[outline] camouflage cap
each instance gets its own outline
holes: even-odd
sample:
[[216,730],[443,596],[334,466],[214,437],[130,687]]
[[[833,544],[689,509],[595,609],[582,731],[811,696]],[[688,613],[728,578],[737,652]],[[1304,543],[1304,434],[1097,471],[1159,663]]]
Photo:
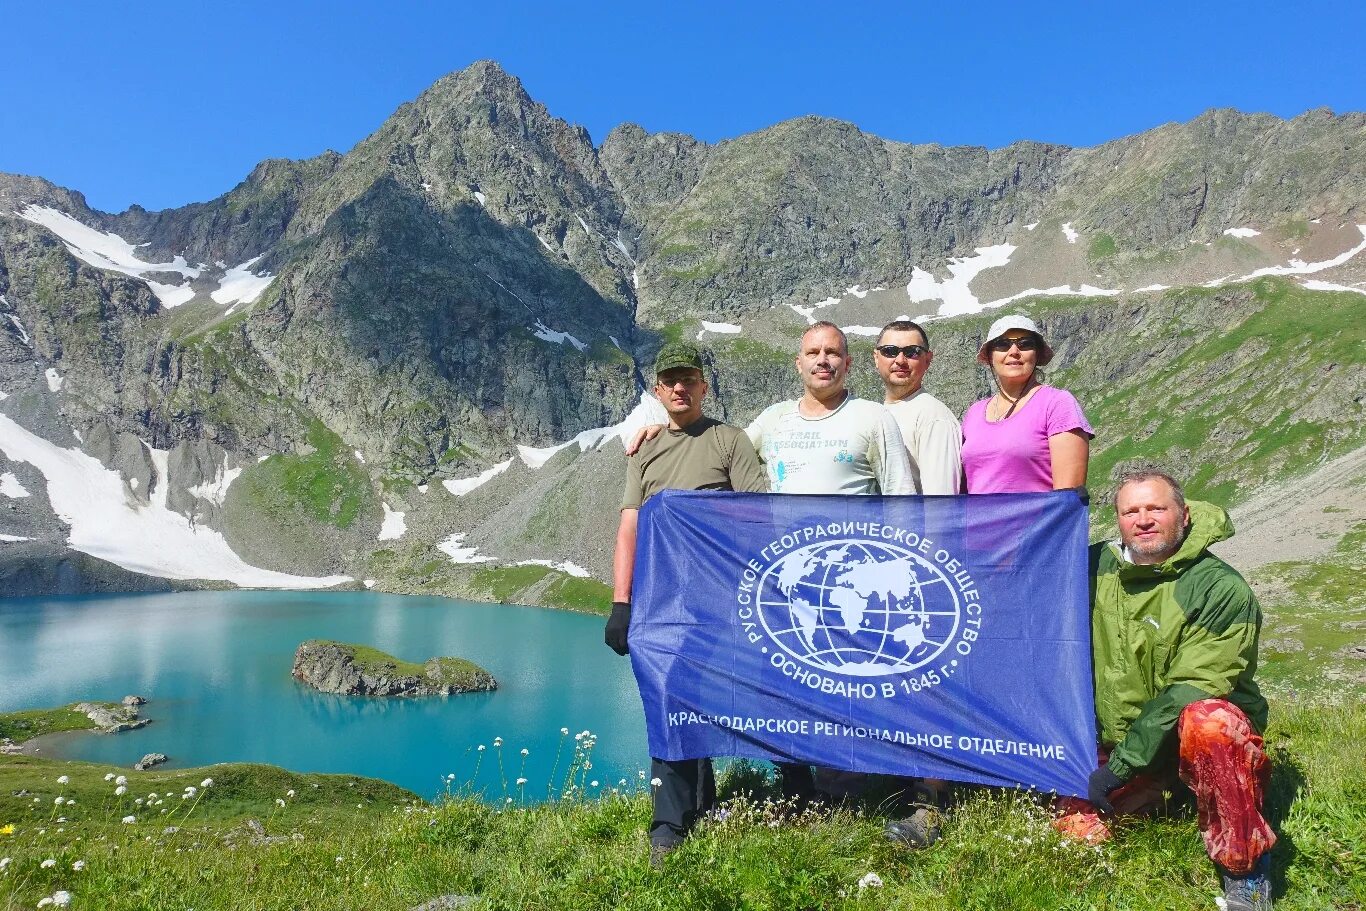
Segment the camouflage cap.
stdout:
[[694,368],[702,371],[703,366],[700,352],[695,346],[685,343],[678,342],[665,344],[656,357],[654,368],[656,376],[672,369],[683,368]]

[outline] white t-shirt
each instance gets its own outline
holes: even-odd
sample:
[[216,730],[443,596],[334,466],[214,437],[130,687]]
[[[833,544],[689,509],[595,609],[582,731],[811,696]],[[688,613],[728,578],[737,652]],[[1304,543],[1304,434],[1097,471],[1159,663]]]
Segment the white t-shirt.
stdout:
[[849,396],[834,412],[819,418],[807,418],[800,414],[796,401],[781,402],[766,409],[746,429],[768,473],[772,493],[847,494],[909,494],[915,492],[906,451],[894,418],[882,404]]
[[896,421],[909,456],[910,473],[917,493],[931,495],[960,493],[962,484],[961,446],[962,442],[961,426],[951,411],[938,399],[921,389],[909,396],[886,406]]

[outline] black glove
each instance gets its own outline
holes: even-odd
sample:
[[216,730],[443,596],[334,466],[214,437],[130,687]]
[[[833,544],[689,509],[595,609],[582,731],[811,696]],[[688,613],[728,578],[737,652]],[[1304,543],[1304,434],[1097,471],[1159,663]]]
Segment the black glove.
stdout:
[[1109,794],[1125,783],[1111,770],[1107,764],[1101,766],[1090,774],[1088,781],[1088,800],[1100,811],[1108,814],[1114,812],[1114,808],[1109,799]]
[[628,654],[628,634],[631,612],[631,606],[629,602],[613,602],[612,611],[605,625],[604,638],[605,644],[618,654],[624,656]]

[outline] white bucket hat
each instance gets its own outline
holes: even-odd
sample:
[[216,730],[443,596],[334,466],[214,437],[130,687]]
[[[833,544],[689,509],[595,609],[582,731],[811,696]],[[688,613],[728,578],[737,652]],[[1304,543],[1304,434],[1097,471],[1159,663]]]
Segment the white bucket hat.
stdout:
[[977,359],[981,363],[990,365],[990,359],[987,353],[988,345],[1012,329],[1030,332],[1038,338],[1041,346],[1038,352],[1036,364],[1040,367],[1046,366],[1053,357],[1054,353],[1043,334],[1031,319],[1022,315],[1010,315],[999,318],[991,324],[986,336],[979,349]]

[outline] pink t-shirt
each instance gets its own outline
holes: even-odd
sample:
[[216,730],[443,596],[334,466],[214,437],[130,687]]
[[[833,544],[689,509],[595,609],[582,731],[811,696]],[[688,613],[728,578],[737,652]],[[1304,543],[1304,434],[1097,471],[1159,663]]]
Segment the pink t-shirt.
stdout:
[[1069,392],[1043,384],[1008,418],[993,423],[986,420],[987,398],[976,402],[965,413],[962,423],[963,436],[962,461],[966,477],[968,493],[1044,492],[1054,490],[1048,437],[1073,430],[1082,430],[1090,439],[1094,434],[1077,400]]

